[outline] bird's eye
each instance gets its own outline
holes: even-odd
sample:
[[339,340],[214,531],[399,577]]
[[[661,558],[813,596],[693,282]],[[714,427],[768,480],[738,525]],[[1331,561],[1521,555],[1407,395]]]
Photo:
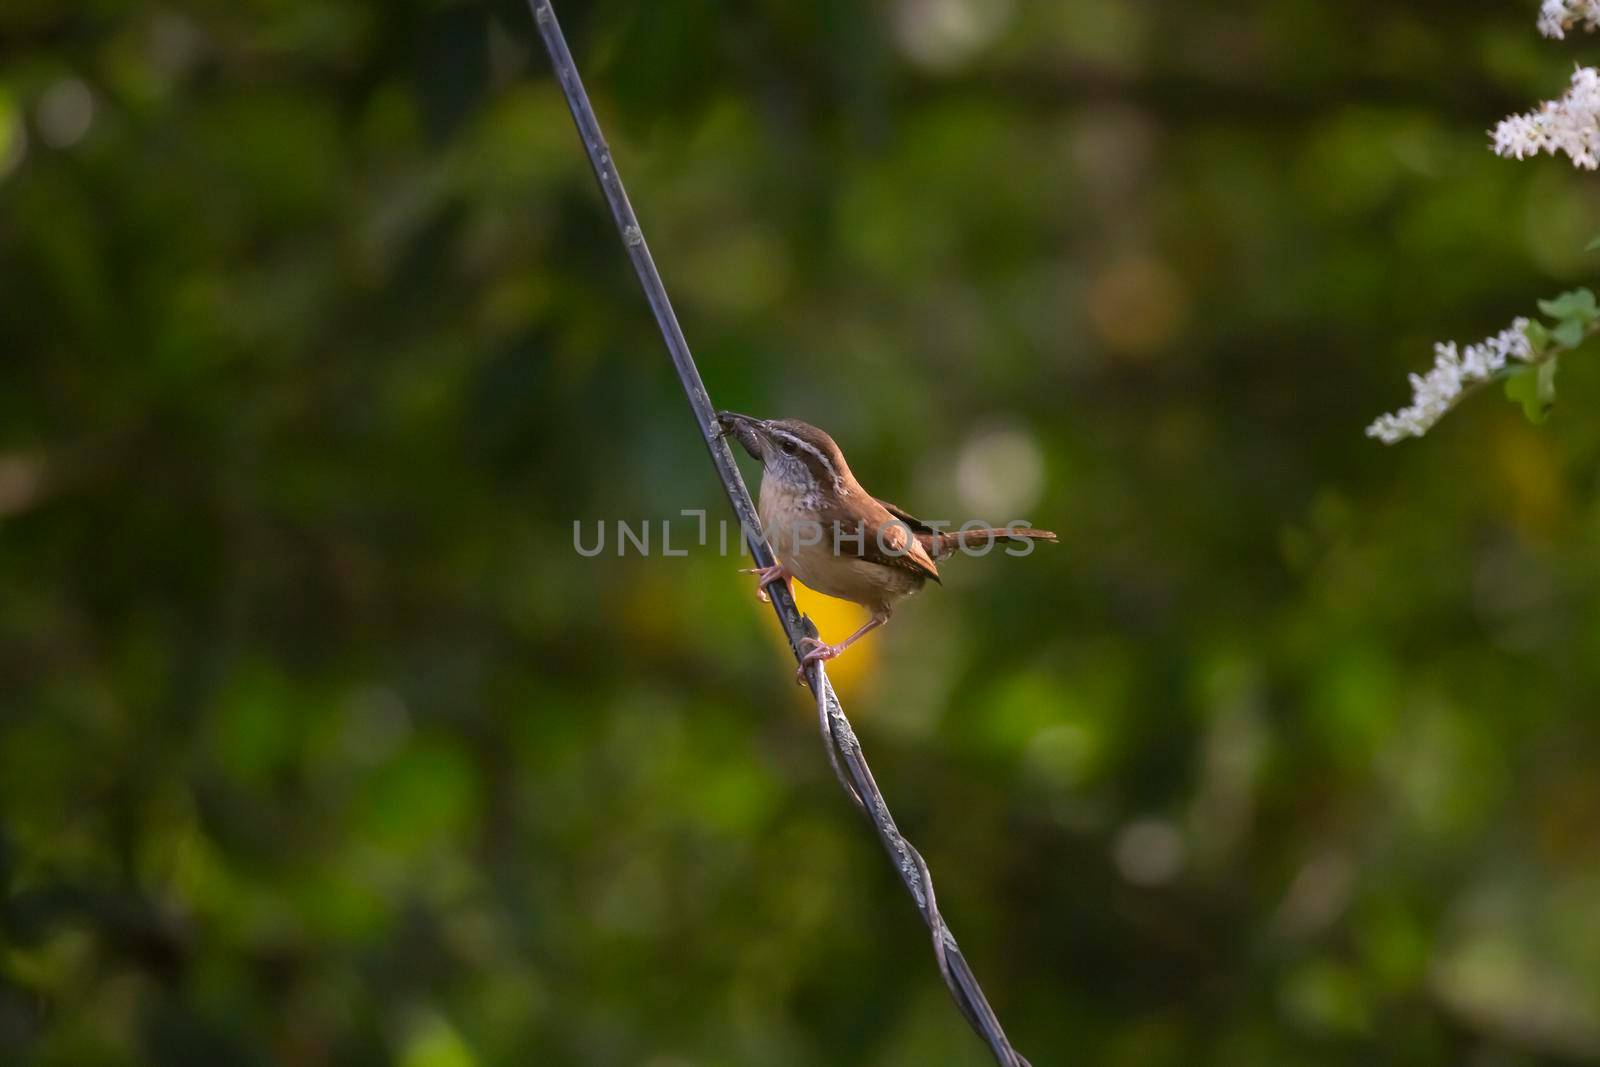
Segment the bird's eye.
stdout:
[[793,455],[797,450],[797,446],[795,442],[791,440],[785,440],[781,442],[781,447],[784,452]]

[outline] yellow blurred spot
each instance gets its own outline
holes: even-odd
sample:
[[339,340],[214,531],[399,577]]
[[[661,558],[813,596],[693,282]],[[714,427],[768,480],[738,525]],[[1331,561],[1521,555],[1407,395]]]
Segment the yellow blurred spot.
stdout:
[[[853,603],[820,594],[795,581],[793,585],[799,610],[811,618],[823,640],[835,644],[842,641],[868,620],[869,616],[865,609]],[[828,675],[842,696],[849,692],[856,683],[869,676],[877,658],[876,642],[883,640],[886,627],[880,627],[853,644],[840,657],[828,662]],[[778,643],[787,649],[787,641],[774,613],[762,605],[771,632]]]

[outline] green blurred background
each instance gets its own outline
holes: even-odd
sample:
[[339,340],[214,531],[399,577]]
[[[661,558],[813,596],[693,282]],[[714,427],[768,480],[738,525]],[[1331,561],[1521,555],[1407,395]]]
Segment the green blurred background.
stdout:
[[[1566,361],[1561,408],[1541,430],[1486,394],[1418,442],[1387,450],[1361,435],[1444,339],[1475,340],[1595,272],[1596,184],[1561,162],[1494,159],[1484,130],[1559,90],[1600,41],[1539,39],[1533,1],[825,0],[751,3],[574,1],[557,5],[716,405],[825,426],[869,488],[929,517],[1033,520],[1063,535],[1028,559],[963,560],[839,664],[838,682],[890,802],[936,872],[943,906],[1014,1041],[1038,1065],[1600,1063],[1600,373],[1583,353]],[[542,56],[518,2],[4,0],[0,26],[0,1054],[3,1064],[908,1065],[988,1063],[939,983],[925,934],[876,842],[838,791],[769,611],[678,511],[727,509]],[[655,553],[579,557],[572,525],[651,520]],[[812,596],[803,603],[835,639],[862,613]],[[659,554],[663,519],[688,557]]]

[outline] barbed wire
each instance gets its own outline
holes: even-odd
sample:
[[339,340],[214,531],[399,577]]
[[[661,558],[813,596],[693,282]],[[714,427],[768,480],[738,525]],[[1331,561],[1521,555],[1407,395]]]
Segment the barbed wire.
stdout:
[[[722,485],[758,567],[770,567],[776,560],[761,531],[756,509],[727,442],[625,191],[549,0],[528,0],[533,17],[628,256],[654,316]],[[939,970],[959,1010],[1003,1067],[1030,1067],[1028,1061],[1012,1047],[937,906],[931,873],[919,852],[900,834],[822,663],[812,663],[804,676],[815,696],[819,725],[830,765],[844,791],[872,825],[929,930]],[[800,613],[784,582],[768,587],[770,599],[797,661],[803,661],[802,641],[819,636],[810,619]]]

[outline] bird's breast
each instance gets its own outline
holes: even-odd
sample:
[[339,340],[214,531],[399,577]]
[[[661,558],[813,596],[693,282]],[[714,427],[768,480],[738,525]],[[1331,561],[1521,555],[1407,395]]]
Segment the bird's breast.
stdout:
[[836,544],[834,531],[819,520],[818,502],[769,479],[763,479],[758,504],[760,518],[772,548],[787,570],[808,588],[827,595],[876,608],[919,590],[923,579],[905,568],[887,566],[860,558],[857,530],[842,530],[843,540]]
[[786,561],[801,543],[815,539],[812,530],[818,528],[816,502],[806,498],[805,494],[795,492],[775,478],[763,478],[759,495],[758,512],[765,532],[775,552]]

